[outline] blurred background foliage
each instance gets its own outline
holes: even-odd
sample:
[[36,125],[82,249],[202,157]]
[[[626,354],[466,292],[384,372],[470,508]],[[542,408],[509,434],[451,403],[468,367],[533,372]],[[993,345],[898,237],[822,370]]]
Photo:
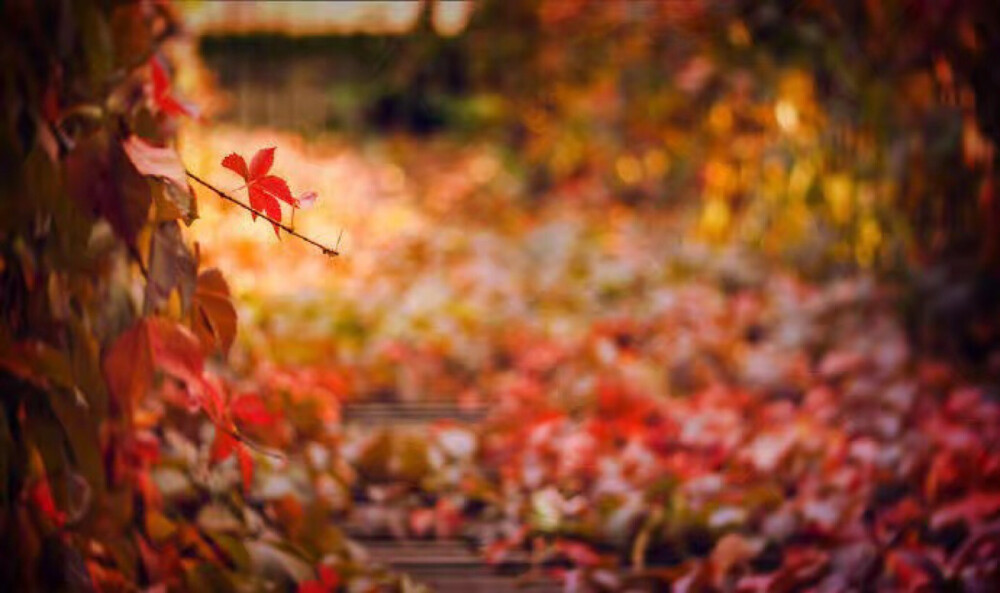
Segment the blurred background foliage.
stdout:
[[778,1],[602,3],[556,0],[511,3],[486,0],[472,4],[431,2],[383,7],[382,28],[332,30],[312,11],[286,6],[277,29],[254,28],[254,9],[233,9],[190,19],[201,31],[199,51],[237,107],[223,117],[243,125],[271,125],[309,134],[332,129],[362,136],[396,132],[492,141],[504,150],[504,164],[527,182],[526,201],[561,199],[593,204],[614,202],[669,208],[697,238],[718,244],[740,242],[788,261],[807,274],[825,275],[859,267],[898,272],[906,261],[963,263],[978,269],[995,263],[1000,251],[1000,207],[996,203],[996,142],[1000,135],[1000,79],[989,61],[999,53],[1000,17],[989,1]]

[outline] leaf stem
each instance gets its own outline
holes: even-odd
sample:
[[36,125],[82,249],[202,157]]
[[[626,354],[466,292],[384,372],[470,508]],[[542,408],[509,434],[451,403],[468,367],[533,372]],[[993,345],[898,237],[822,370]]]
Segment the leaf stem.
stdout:
[[308,237],[297,232],[288,226],[260,211],[234,198],[225,192],[217,188],[193,173],[186,171],[187,175],[192,179],[211,191],[221,198],[235,204],[244,209],[272,223],[287,233],[300,239],[320,249],[325,255],[332,256],[340,256],[339,250],[324,245]]

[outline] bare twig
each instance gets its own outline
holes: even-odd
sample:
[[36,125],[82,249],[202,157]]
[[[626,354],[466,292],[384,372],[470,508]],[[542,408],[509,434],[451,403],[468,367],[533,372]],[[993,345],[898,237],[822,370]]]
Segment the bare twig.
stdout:
[[297,232],[292,228],[272,218],[266,214],[240,201],[212,185],[198,176],[187,170],[188,176],[223,199],[235,204],[244,209],[270,222],[287,233],[300,239],[320,249],[325,255],[332,256],[339,256],[339,251],[335,248],[330,248],[312,239]]
[[237,430],[228,428],[216,423],[216,429],[221,430],[239,442],[253,450],[265,456],[280,460],[286,460],[287,456],[280,452],[269,449],[256,443]]

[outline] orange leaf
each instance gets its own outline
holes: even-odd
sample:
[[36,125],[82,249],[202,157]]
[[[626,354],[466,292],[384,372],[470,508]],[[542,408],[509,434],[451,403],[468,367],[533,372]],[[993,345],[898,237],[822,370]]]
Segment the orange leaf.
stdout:
[[237,329],[237,314],[232,301],[228,285],[220,272],[216,269],[208,269],[199,274],[195,290],[191,318],[191,325],[205,350],[209,351],[217,345],[227,357],[235,337]]
[[110,392],[123,408],[130,411],[134,405],[149,389],[153,374],[153,364],[150,352],[148,334],[144,323],[140,321],[119,336],[105,353],[102,363],[102,370]]

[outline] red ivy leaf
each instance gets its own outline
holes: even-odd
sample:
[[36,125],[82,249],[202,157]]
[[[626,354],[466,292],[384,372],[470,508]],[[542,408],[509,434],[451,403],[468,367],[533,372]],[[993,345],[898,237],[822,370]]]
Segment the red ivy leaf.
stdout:
[[231,153],[223,159],[222,166],[233,171],[246,180],[248,179],[249,175],[248,168],[245,159],[237,153]]
[[328,593],[328,591],[323,584],[316,580],[307,580],[299,583],[297,593]]
[[201,382],[204,366],[204,357],[200,343],[195,335],[183,325],[163,318],[150,318],[145,320],[148,333],[150,350],[154,363],[161,371],[174,377],[191,387]]
[[340,576],[338,572],[331,567],[322,564],[318,569],[320,580],[327,588],[328,590],[335,591],[340,582]]
[[[263,211],[267,216],[276,221],[281,221],[281,210],[278,201],[271,195],[256,185],[250,185],[249,190],[250,204],[253,209],[259,211]],[[276,234],[280,239],[279,229],[278,225],[273,225]],[[256,219],[256,213],[251,213],[254,220]]]
[[273,197],[281,200],[293,206],[298,206],[297,200],[293,196],[286,182],[282,178],[275,176],[266,176],[256,180],[252,187],[256,188]]
[[160,112],[173,116],[184,115],[194,118],[198,118],[198,108],[192,104],[180,101],[171,94],[171,85],[167,73],[160,60],[155,57],[150,60],[152,85],[152,96],[154,104]]
[[240,396],[233,400],[230,406],[230,411],[235,419],[241,423],[254,425],[265,426],[272,425],[276,420],[275,416],[268,410],[259,396],[250,394]]
[[213,463],[222,461],[231,456],[236,449],[238,443],[234,437],[228,432],[217,426],[214,439],[210,451],[210,459]]
[[[274,222],[281,222],[281,210],[279,200],[283,201],[295,208],[299,207],[299,201],[292,194],[285,180],[279,177],[267,174],[273,166],[275,147],[268,147],[257,151],[248,168],[245,160],[241,155],[234,153],[227,155],[222,162],[223,167],[229,169],[242,177],[247,183],[247,189],[252,210],[251,215],[254,221],[261,211]],[[279,226],[274,224],[275,233],[280,238]]]
[[273,165],[274,157],[275,147],[270,147],[258,150],[251,161],[249,173],[249,180],[255,180],[262,177],[268,173]]

